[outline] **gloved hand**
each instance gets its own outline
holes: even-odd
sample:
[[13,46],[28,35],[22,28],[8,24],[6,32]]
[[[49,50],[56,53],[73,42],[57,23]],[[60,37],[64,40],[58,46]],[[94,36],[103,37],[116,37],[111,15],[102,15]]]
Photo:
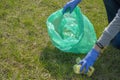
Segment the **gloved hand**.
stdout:
[[83,73],[87,73],[89,68],[92,66],[93,66],[94,63],[97,59],[99,55],[99,52],[97,51],[93,48],[87,55],[83,60],[81,60],[79,64],[82,65],[80,69],[80,73],[81,72],[85,69],[85,72]]
[[67,3],[63,8],[63,15],[67,10],[68,8],[70,10],[70,14],[78,4],[78,3],[82,1],[80,0],[72,0],[68,2]]

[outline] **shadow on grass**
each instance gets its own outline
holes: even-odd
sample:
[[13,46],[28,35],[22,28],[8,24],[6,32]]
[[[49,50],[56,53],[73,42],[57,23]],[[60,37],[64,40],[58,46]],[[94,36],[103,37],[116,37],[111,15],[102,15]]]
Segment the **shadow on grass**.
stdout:
[[56,48],[48,46],[48,47],[45,48],[40,55],[40,63],[41,61],[44,65],[44,68],[48,70],[52,77],[53,77],[58,80],[94,80],[92,79],[97,80],[119,80],[120,78],[120,58],[119,60],[120,56],[120,50],[118,50],[111,48],[106,49],[97,61],[94,66],[95,67],[95,71],[92,77],[90,78],[87,77],[82,75],[78,75],[74,74],[73,70],[73,66],[76,62],[75,63],[76,58],[80,56],[82,59],[85,55],[78,54],[66,53],[61,51]]
[[[77,76],[75,73],[74,75],[73,69],[73,65],[76,64],[76,58],[80,56],[83,57],[84,55],[77,54],[67,53],[61,51],[54,47],[48,46],[41,52],[40,57],[40,63],[41,61],[44,65],[44,68],[48,70],[52,77],[53,77],[58,80],[74,80],[72,79],[76,80],[80,80],[78,79],[77,78],[81,76],[77,75],[79,76],[77,77]],[[85,77],[82,77],[81,80],[84,80]]]
[[94,74],[95,78],[94,76],[94,80],[120,80],[120,50],[116,49],[112,47],[108,47],[105,51],[104,49],[104,52],[103,52],[98,60],[95,65],[96,70]]

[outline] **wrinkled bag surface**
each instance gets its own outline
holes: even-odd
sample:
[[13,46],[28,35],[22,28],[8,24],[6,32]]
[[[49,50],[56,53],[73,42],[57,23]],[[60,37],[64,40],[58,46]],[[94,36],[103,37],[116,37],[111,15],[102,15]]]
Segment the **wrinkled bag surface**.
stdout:
[[51,14],[48,18],[46,24],[47,22],[48,33],[52,42],[54,46],[61,50],[65,52],[70,52],[78,54],[83,53],[85,54],[88,53],[93,46],[96,41],[96,36],[93,25],[92,24],[87,17],[83,14],[82,13],[79,7],[77,6],[71,14],[68,12],[63,15],[62,13],[62,9],[59,10]]

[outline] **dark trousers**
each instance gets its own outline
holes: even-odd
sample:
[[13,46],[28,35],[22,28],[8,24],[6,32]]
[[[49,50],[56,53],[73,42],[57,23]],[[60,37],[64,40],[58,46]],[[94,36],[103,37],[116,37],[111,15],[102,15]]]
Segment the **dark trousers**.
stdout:
[[[107,12],[108,20],[109,23],[113,20],[117,13],[119,8],[120,8],[120,5],[116,2],[114,1],[116,0],[104,0],[104,4]],[[120,32],[114,37],[113,41],[112,39],[110,44],[114,47],[118,49],[120,49]]]

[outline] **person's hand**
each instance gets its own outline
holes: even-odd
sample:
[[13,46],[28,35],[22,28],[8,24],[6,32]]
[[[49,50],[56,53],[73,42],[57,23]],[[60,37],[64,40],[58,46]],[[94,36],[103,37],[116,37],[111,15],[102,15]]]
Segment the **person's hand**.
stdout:
[[81,60],[79,64],[82,65],[80,69],[80,73],[81,72],[85,69],[85,72],[83,73],[87,73],[89,68],[92,66],[93,66],[94,63],[97,59],[99,55],[99,52],[93,48],[87,55],[83,60]]
[[63,8],[63,15],[69,8],[70,12],[71,14],[72,12],[76,6],[77,6],[80,1],[81,3],[81,0],[72,0],[68,2],[67,3]]

